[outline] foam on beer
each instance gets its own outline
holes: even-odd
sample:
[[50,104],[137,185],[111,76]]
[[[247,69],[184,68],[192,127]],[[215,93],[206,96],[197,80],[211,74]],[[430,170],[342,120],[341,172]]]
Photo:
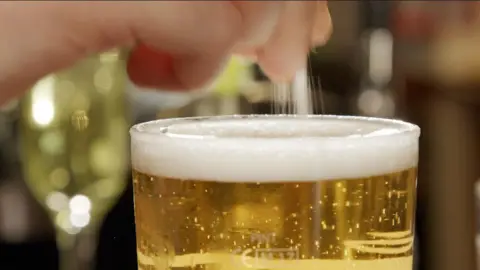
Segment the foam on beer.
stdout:
[[188,180],[196,180],[236,182],[313,181],[365,177],[400,171],[417,166],[419,127],[400,121],[353,117],[323,116],[308,117],[294,116],[265,116],[249,118],[239,116],[234,118],[216,117],[206,121],[199,121],[194,118],[179,120],[159,120],[136,125],[131,129],[132,143],[132,161],[134,170],[153,175]]

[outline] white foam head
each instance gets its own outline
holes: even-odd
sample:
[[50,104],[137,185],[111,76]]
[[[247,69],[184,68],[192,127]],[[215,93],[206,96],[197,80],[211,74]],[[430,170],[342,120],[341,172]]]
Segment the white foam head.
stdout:
[[251,116],[225,116],[202,118],[187,118],[152,121],[136,125],[130,130],[133,168],[138,171],[159,176],[182,179],[238,182],[311,181],[364,177],[399,171],[417,166],[418,157],[418,139],[421,131],[417,126],[401,121],[372,118],[335,116],[249,115]]

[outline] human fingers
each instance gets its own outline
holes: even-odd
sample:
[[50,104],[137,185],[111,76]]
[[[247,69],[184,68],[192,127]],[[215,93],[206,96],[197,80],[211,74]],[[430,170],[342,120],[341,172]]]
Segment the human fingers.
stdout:
[[308,53],[312,44],[312,31],[314,18],[316,13],[315,8],[317,3],[314,1],[286,1],[280,20],[274,33],[265,45],[258,52],[258,60],[259,64],[267,75],[274,80],[281,81],[287,81],[291,79],[297,70],[305,66]]
[[2,59],[0,66],[0,85],[14,91],[27,87],[46,74],[68,66],[87,55],[104,51],[114,47],[132,46],[140,41],[156,51],[164,53],[172,58],[173,80],[168,84],[188,88],[194,88],[209,79],[221,66],[222,60],[228,57],[232,46],[237,40],[241,19],[239,12],[234,6],[224,1],[199,2],[181,1],[71,1],[50,1],[32,2],[14,1],[1,3],[0,28],[3,42],[0,42],[0,55]]
[[326,43],[332,32],[332,23],[331,18],[328,7],[327,1],[316,1],[316,5],[315,9],[313,26],[312,31],[312,46],[315,47],[323,45]]
[[[266,43],[275,29],[284,3],[283,1],[231,1],[232,6],[238,10],[241,17],[242,25],[238,33],[238,39],[232,51],[251,58],[256,58],[255,48],[259,47]],[[129,65],[129,73],[136,82],[146,86],[157,86],[160,84],[170,90],[174,90],[176,86],[171,84],[172,78],[176,80],[172,63],[172,57],[158,51],[155,51],[145,46],[140,46],[132,52]],[[200,66],[196,67],[192,65],[191,59],[184,59],[186,67],[198,76],[198,73],[206,69]],[[216,60],[208,57],[212,56],[205,55],[205,61],[211,62]],[[204,65],[203,61],[198,61],[198,65]],[[203,79],[206,74],[199,74]],[[226,59],[217,59],[222,62]],[[212,29],[206,29],[206,31],[212,31]],[[196,86],[202,83],[195,83]]]
[[169,1],[165,4],[162,15],[152,11],[158,2],[143,2],[150,12],[137,14],[153,21],[164,15],[164,19],[152,24],[148,19],[149,24],[142,23],[134,24],[137,37],[143,44],[132,52],[128,68],[131,78],[139,84],[146,86],[152,86],[170,89],[194,89],[204,85],[221,70],[228,58],[232,47],[238,39],[240,28],[241,17],[237,10],[227,2],[223,1],[191,2]]
[[285,3],[284,1],[231,1],[234,6],[238,9],[242,17],[242,32],[240,38],[235,47],[235,50],[243,51],[242,50],[248,51],[262,46],[270,39],[276,28]]

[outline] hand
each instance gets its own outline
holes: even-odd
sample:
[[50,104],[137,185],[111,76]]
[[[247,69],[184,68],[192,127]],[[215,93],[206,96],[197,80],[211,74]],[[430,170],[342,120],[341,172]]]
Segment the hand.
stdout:
[[117,47],[133,48],[128,65],[129,76],[138,85],[168,89],[192,89],[208,83],[220,70],[231,54],[241,54],[256,59],[266,74],[275,80],[289,80],[296,70],[306,65],[306,56],[311,48],[323,44],[330,35],[331,23],[326,1],[208,1],[204,2],[182,1],[36,1],[29,2],[17,1],[0,1],[0,101],[19,95],[37,80],[51,72],[67,67],[83,57]]

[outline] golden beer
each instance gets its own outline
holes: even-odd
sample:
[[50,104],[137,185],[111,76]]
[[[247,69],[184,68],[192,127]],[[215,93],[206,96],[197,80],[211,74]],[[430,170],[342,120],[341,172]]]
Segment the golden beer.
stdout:
[[325,116],[230,116],[226,117],[176,119],[150,122],[135,126],[131,129],[138,264],[141,270],[160,269],[250,269],[407,270],[412,269],[415,197],[419,128],[401,121],[353,117]]

